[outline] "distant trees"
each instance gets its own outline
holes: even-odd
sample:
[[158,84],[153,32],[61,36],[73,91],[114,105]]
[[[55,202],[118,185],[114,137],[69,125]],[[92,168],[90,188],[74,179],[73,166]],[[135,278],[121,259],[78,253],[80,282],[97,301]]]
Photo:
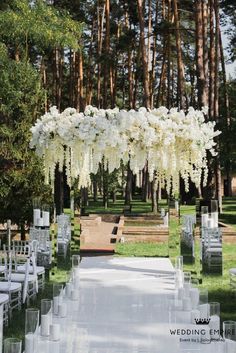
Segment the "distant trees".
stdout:
[[[0,15],[0,122],[0,217],[1,221],[11,218],[16,223],[22,226],[23,233],[25,220],[30,220],[32,216],[32,198],[39,195],[48,203],[52,202],[51,197],[51,190],[44,185],[43,166],[41,162],[29,148],[30,134],[30,128],[40,114],[51,104],[56,104],[60,105],[59,96],[62,72],[62,52],[70,47],[79,48],[78,42],[82,28],[79,23],[74,21],[66,14],[48,5],[43,1],[32,2],[24,0],[15,0],[7,2],[1,2]],[[52,70],[49,75],[45,67],[49,67],[49,61],[52,65]],[[60,53],[60,62],[51,58],[56,57]],[[58,78],[59,69],[60,65],[60,73]],[[49,89],[50,80],[51,84]]]

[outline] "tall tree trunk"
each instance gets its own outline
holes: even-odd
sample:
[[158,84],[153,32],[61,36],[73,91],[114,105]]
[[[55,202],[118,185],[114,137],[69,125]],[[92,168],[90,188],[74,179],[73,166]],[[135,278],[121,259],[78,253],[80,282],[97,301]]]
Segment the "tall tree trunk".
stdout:
[[198,108],[201,108],[208,105],[207,100],[207,95],[205,90],[206,86],[205,78],[204,65],[204,50],[203,29],[203,5],[202,0],[197,0],[195,1],[196,13],[196,58],[197,76],[198,98]]
[[157,107],[163,104],[163,97],[164,85],[166,77],[166,56],[167,48],[165,44],[163,54],[162,65],[160,79],[158,89],[157,99],[156,101]]
[[55,81],[55,97],[56,105],[59,111],[60,111],[61,107],[61,55],[60,51],[57,47],[54,51],[55,55],[55,76],[54,83]]
[[152,184],[152,212],[156,215],[158,212],[158,182],[156,172],[155,173],[154,178]]
[[168,22],[169,28],[168,26],[167,44],[167,100],[166,98],[167,104],[167,108],[170,109],[171,105],[171,92],[170,94],[171,88],[171,35],[170,26],[172,21],[171,20],[171,0],[168,0]]
[[209,9],[207,0],[202,0],[203,2],[202,8],[203,26],[203,38],[204,56],[203,60],[204,70],[204,78],[205,76],[204,85],[204,93],[206,96],[206,101],[205,103],[208,107],[209,101],[209,85],[208,87],[209,81],[209,62],[208,64],[209,58],[208,38],[208,23]]
[[74,107],[74,95],[75,77],[74,78],[75,70],[75,55],[74,50],[70,50],[69,55],[70,73],[69,93],[69,100],[70,106]]
[[142,172],[142,200],[143,202],[147,202],[148,200],[148,189],[149,179],[148,166],[148,162],[146,162],[146,166],[144,168]]
[[[62,77],[61,79],[62,74],[61,69],[61,53],[60,51],[57,47],[54,51],[54,66],[53,75],[55,98],[55,102],[58,109],[60,112],[61,106],[61,83]],[[54,186],[55,193],[55,198],[56,210],[57,214],[59,214],[63,212],[64,202],[64,175],[63,170],[60,171],[58,165],[55,171],[55,188]]]
[[[110,0],[105,0],[105,10],[106,26],[105,45],[105,60],[106,58],[104,65],[104,80],[103,85],[104,89],[103,96],[104,101],[103,108],[107,108],[108,106],[108,82],[109,82],[108,78],[110,70]],[[112,90],[112,87],[109,88]]]
[[98,38],[97,53],[98,57],[97,76],[97,107],[100,108],[101,106],[101,65],[100,61],[102,52],[103,39],[102,36],[104,24],[105,10],[105,4],[104,4],[101,16],[100,14],[100,10],[99,5],[100,7],[100,1],[98,0],[97,12],[98,20],[97,18],[98,26]]
[[143,6],[143,0],[137,0],[138,9],[138,13],[140,30],[140,41],[142,57],[143,73],[144,96],[144,105],[148,108],[150,108],[150,101],[149,80],[148,64],[147,59],[147,53],[145,41],[145,26]]
[[47,76],[45,64],[44,58],[42,55],[40,69],[41,75],[42,85],[45,90],[44,97],[44,111],[47,112],[48,110],[48,100],[46,86],[47,88]]
[[55,192],[54,199],[56,207],[56,214],[58,215],[62,213],[63,213],[64,203],[64,172],[59,170],[59,166],[57,164],[55,171],[55,177],[54,188]]
[[125,205],[130,205],[130,204],[132,200],[132,181],[133,175],[131,170],[130,167],[130,166],[128,162],[127,171],[127,179],[125,193]]
[[84,109],[84,97],[83,78],[83,55],[81,50],[79,50],[76,54],[76,58],[77,76],[76,95],[76,109],[79,111],[83,111]]
[[178,9],[178,5],[177,0],[173,0],[174,17],[175,25],[176,48],[177,52],[177,58],[178,78],[178,89],[179,105],[181,109],[185,108],[185,98],[184,100],[185,95],[185,91],[184,84],[185,86],[184,73],[184,69],[182,57],[181,41],[180,28],[179,14]]
[[93,92],[93,79],[94,71],[92,63],[92,57],[94,42],[95,21],[95,15],[94,15],[92,23],[91,35],[90,42],[88,57],[88,66],[87,75],[86,94],[86,105],[91,105],[92,96]]
[[[215,20],[216,25],[215,30],[215,73],[214,96],[214,114],[217,124],[219,124],[219,67],[220,49],[219,45],[220,29],[219,5],[219,0],[214,0]],[[216,161],[216,193],[219,204],[219,207],[221,213],[222,211],[222,179],[221,175],[220,152],[220,145],[219,138],[217,138],[218,156],[217,154]]]
[[210,120],[214,120],[214,97],[215,77],[215,43],[214,22],[214,0],[209,0],[210,18],[210,43],[209,64],[209,116]]
[[108,171],[106,170],[105,169],[103,165],[103,205],[106,210],[108,207],[108,195],[109,197],[108,192]]
[[154,103],[154,91],[155,87],[156,69],[156,58],[157,52],[156,54],[157,48],[157,34],[158,16],[158,8],[159,2],[158,0],[156,1],[155,20],[153,34],[153,40],[152,59],[151,67],[150,80],[150,106],[152,110]]
[[94,180],[93,183],[93,201],[96,202],[97,202],[97,198],[98,186],[97,180]]
[[227,84],[226,73],[225,61],[224,54],[222,39],[221,32],[220,33],[219,39],[220,49],[221,65],[222,69],[223,89],[224,100],[224,104],[226,115],[226,123],[225,121],[226,129],[226,135],[227,133],[226,140],[226,158],[225,165],[227,181],[227,196],[232,196],[232,188],[231,167],[231,146],[230,142],[231,126],[232,123],[231,118],[229,100]]

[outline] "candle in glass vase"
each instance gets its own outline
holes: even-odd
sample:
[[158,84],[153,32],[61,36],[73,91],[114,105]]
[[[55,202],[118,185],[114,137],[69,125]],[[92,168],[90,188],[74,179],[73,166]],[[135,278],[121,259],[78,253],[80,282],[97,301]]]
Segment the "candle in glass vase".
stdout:
[[190,311],[192,309],[191,304],[191,299],[189,297],[185,297],[184,299],[183,297],[183,310],[186,311]]
[[50,225],[50,213],[47,211],[43,211],[42,215],[43,217],[42,216],[43,220],[43,226],[45,227],[49,227]]
[[209,218],[208,221],[208,228],[212,229],[213,227],[214,229],[214,220],[211,218]]
[[207,319],[209,316],[209,304],[207,303],[205,304],[198,305],[200,306],[198,308],[200,312],[200,318],[203,319]]
[[202,214],[201,217],[201,226],[203,227],[207,227],[208,225],[208,214]]
[[50,331],[49,328],[50,330],[51,319],[51,315],[47,315],[49,314],[45,315],[41,315],[41,335],[44,336],[48,336],[50,335]]
[[220,320],[219,316],[215,315],[211,315],[213,316],[210,316],[210,322],[209,324],[211,337],[214,339],[218,339],[220,336]]
[[41,213],[40,209],[34,209],[33,212],[33,220],[34,226],[38,226],[38,219],[40,219],[41,215]]
[[188,296],[189,296],[191,285],[190,283],[186,282],[184,284],[185,295]]
[[58,315],[58,311],[59,307],[58,309],[59,305],[59,296],[57,296],[53,298],[53,313],[54,315]]
[[60,305],[59,303],[58,309],[58,313],[61,318],[65,318],[67,314],[67,307],[65,303],[61,303]]
[[182,288],[183,286],[183,273],[180,269],[176,269],[175,280],[175,286],[178,290],[178,288]]
[[65,290],[66,294],[66,295],[69,299],[71,296],[72,287],[71,283],[67,283],[66,286]]
[[213,221],[214,228],[217,228],[218,226],[218,212],[213,212],[215,213],[211,213],[211,217]]
[[229,353],[235,353],[236,351],[236,342],[232,340],[228,339],[225,339],[226,348],[226,352]]
[[79,299],[79,297],[78,290],[74,289],[72,291],[72,296],[71,297],[73,301],[74,299],[74,301]]
[[25,353],[34,353],[34,342],[35,340],[34,335],[33,333],[29,333],[25,335]]
[[185,292],[184,288],[179,288],[178,291],[178,299],[180,299],[180,300],[184,298]]
[[197,308],[199,301],[199,289],[197,288],[191,288],[190,291],[190,295],[192,306],[195,310]]
[[204,326],[204,327],[201,332],[202,332],[201,337],[201,343],[206,344],[210,344],[211,342],[210,329],[208,325]]
[[43,218],[38,218],[38,223],[36,224],[40,227],[43,227],[44,225]]
[[50,325],[50,337],[52,341],[58,341],[60,338],[60,325],[58,324],[54,324]]

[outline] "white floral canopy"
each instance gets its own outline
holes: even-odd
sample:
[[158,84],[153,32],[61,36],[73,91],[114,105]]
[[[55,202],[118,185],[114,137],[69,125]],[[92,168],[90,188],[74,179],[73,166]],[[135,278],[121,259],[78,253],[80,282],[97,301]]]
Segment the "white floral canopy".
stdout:
[[78,113],[74,108],[67,108],[61,113],[54,107],[39,119],[31,129],[32,137],[30,147],[36,149],[36,153],[44,159],[45,181],[53,186],[56,164],[62,170],[65,165],[68,183],[72,184],[74,179],[79,177],[79,187],[87,187],[90,183],[90,173],[98,173],[99,163],[103,162],[110,173],[120,167],[121,161],[125,164],[129,162],[132,173],[137,174],[145,167],[147,160],[150,180],[153,180],[154,174],[162,187],[166,187],[169,192],[172,186],[172,193],[178,192],[179,186],[179,176],[181,175],[185,182],[185,187],[188,191],[189,177],[198,187],[201,182],[202,175],[204,175],[203,183],[206,184],[208,171],[207,162],[207,150],[213,155],[217,154],[214,149],[215,144],[214,139],[220,132],[214,130],[215,122],[205,120],[206,108],[195,110],[191,107],[186,113],[175,108],[169,110],[164,107],[151,110],[141,107],[138,111],[132,110],[119,110],[118,108],[105,110],[87,106],[84,113]]

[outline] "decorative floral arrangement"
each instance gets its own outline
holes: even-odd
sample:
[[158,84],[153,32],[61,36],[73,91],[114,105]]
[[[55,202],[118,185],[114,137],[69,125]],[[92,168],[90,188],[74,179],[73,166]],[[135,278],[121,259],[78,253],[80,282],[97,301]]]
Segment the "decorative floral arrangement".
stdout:
[[167,191],[178,192],[179,184],[179,176],[181,175],[185,182],[185,187],[188,191],[189,177],[199,187],[202,175],[204,175],[204,183],[206,183],[208,170],[207,165],[207,151],[215,155],[215,145],[214,138],[221,133],[214,130],[215,122],[205,121],[205,115],[208,109],[196,110],[191,107],[186,113],[175,108],[169,110],[164,107],[151,110],[141,107],[138,111],[132,110],[128,111],[116,109],[98,109],[88,105],[83,113],[78,113],[74,108],[67,108],[61,113],[54,107],[39,119],[31,129],[32,137],[30,147],[36,149],[36,153],[44,159],[46,183],[54,184],[55,167],[58,163],[60,170],[66,165],[67,180],[70,186],[75,178],[79,177],[79,186],[86,187],[90,184],[90,174],[98,171],[99,163],[104,162],[104,166],[111,172],[115,169],[120,167],[121,160],[125,163],[130,162],[130,167],[134,174],[138,174],[144,167],[148,160],[148,168],[151,181],[155,174],[162,187],[167,186]]

